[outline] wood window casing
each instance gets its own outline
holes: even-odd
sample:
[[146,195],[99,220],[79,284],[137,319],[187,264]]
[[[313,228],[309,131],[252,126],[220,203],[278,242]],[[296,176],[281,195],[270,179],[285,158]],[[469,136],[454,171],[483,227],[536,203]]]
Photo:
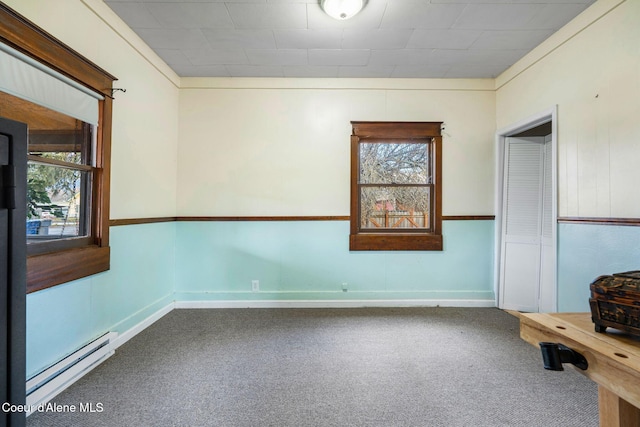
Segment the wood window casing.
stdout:
[[[351,122],[352,126],[351,147],[351,202],[349,247],[351,251],[377,250],[438,251],[443,250],[442,223],[442,149],[441,122]],[[364,185],[360,183],[360,144],[372,141],[376,142],[385,141],[404,141],[408,143],[416,141],[429,141],[429,160],[430,178],[429,225],[425,224],[423,229],[413,230],[408,229],[394,230],[390,229],[374,230],[362,226],[361,217],[361,189]]]
[[29,255],[27,259],[27,292],[32,292],[108,270],[110,266],[109,229],[110,162],[111,154],[112,101],[111,94],[114,77],[47,33],[43,30],[0,2],[0,42],[9,46],[86,87],[104,96],[104,100],[99,102],[99,121],[92,188],[91,217],[89,237],[84,239],[69,239],[67,243],[62,242],[49,252]]

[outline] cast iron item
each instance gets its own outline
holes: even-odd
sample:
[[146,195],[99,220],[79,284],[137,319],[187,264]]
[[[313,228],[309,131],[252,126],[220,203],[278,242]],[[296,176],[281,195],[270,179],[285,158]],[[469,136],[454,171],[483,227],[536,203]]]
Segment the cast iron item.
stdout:
[[582,370],[586,370],[588,367],[588,363],[583,355],[561,344],[548,342],[539,342],[543,360],[544,368],[548,370],[563,371],[564,369],[562,365],[564,363],[570,363]]

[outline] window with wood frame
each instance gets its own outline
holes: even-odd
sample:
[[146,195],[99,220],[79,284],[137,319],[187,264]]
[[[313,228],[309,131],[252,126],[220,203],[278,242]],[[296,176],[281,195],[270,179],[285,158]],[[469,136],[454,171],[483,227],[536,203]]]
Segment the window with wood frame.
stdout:
[[[0,50],[4,57],[3,80],[0,89],[0,116],[27,123],[29,128],[28,159],[28,203],[27,234],[28,248],[27,271],[27,291],[32,292],[108,270],[110,264],[108,212],[109,208],[112,84],[115,78],[0,2]],[[53,93],[61,93],[62,108],[48,95],[24,93],[13,89],[12,75],[20,76],[23,69],[50,76],[54,86]],[[67,114],[66,107],[75,110],[79,108],[77,99],[73,97],[74,90],[92,97],[93,101],[89,107],[92,118],[86,121],[75,111]],[[16,78],[18,87],[28,77]],[[70,89],[71,98],[64,91]],[[9,57],[15,64],[9,64]]]
[[0,116],[28,124],[27,212],[27,235],[28,253],[32,255],[88,245],[91,233],[91,202],[96,172],[93,153],[97,147],[95,141],[96,127],[86,122],[8,94],[0,90]]
[[352,122],[351,149],[351,183],[350,250],[413,250],[438,251],[443,249],[441,204],[442,200],[442,178],[441,167],[442,151],[441,122]]

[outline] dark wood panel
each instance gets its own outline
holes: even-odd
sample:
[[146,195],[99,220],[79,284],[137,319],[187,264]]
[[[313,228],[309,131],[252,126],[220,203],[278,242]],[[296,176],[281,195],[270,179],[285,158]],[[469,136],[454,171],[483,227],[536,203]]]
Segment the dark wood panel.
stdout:
[[[109,260],[110,252],[109,247],[91,246],[41,255],[31,256],[27,258],[27,293],[33,292],[60,284],[105,271],[109,270]],[[68,268],[71,264],[74,268]]]
[[[350,138],[350,214],[349,218],[350,222],[350,235],[357,235],[359,231],[359,223],[358,219],[360,216],[360,209],[358,184],[359,164],[358,151],[359,137],[353,134]],[[353,215],[353,221],[351,218]]]
[[442,220],[495,220],[495,216],[493,215],[460,215],[456,216],[443,216]]
[[169,222],[173,222],[178,219],[175,217],[154,217],[152,218],[143,218],[121,219],[113,219],[109,221],[109,226],[116,226],[133,225],[154,223]]
[[178,221],[179,222],[223,222],[276,221],[348,221],[350,216],[180,216],[178,217],[162,217],[144,218],[110,219],[109,226],[120,226]]
[[96,165],[97,169],[94,178],[94,200],[92,208],[96,215],[94,224],[92,224],[92,233],[98,246],[105,247],[109,245],[109,226],[111,170],[111,138],[113,103],[112,98],[106,97],[99,105],[102,122],[101,130],[98,135],[98,145],[100,148],[96,154]]
[[34,256],[44,254],[48,254],[57,251],[61,251],[94,245],[90,236],[85,236],[57,239],[38,239],[38,236],[28,236],[27,239],[29,244],[27,246],[28,256]]
[[[38,131],[56,131],[65,130],[70,133],[75,133],[77,126],[77,119],[42,106],[22,99],[4,92],[0,92],[0,116],[28,124],[29,128],[30,140]],[[29,141],[29,145],[32,146],[32,141]]]
[[352,251],[399,251],[441,251],[443,248],[443,239],[442,235],[408,234],[384,234],[380,233],[370,234],[358,233],[360,234],[351,234],[349,241],[350,245],[349,249]]
[[442,122],[370,122],[352,121],[352,134],[364,138],[370,137],[389,138],[399,137],[400,138],[429,138],[441,135],[441,130]]
[[[433,208],[432,214],[434,218],[433,224],[434,232],[439,238],[439,243],[431,250],[442,250],[442,203],[443,199],[442,172],[443,159],[442,136],[436,136],[433,138],[432,151],[431,156],[435,158],[435,160],[431,166],[433,169],[433,175],[432,177],[435,181],[435,188],[431,198],[432,198]],[[441,123],[436,123],[438,126],[438,135],[439,135]],[[426,236],[431,237],[435,236]]]
[[214,216],[210,217],[204,216],[180,216],[175,218],[178,221],[347,221],[351,218],[348,216]]
[[606,225],[629,226],[640,226],[640,218],[619,218],[597,217],[559,217],[557,221],[560,223],[569,223],[592,224]]
[[[350,221],[350,216],[180,216],[178,217],[162,217],[142,218],[112,219],[108,222],[110,226],[119,226],[179,221],[180,222],[230,222],[235,221],[239,222],[244,221]],[[442,220],[495,220],[495,216],[491,215],[468,215],[464,216],[444,216]]]

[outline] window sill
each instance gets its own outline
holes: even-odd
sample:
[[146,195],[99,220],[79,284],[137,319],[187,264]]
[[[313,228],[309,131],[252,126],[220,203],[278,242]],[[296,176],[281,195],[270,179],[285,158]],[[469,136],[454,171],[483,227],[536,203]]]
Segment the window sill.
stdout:
[[110,247],[101,247],[93,245],[84,247],[38,255],[28,256],[27,261],[27,293],[33,292],[48,288],[53,286],[82,278],[108,270],[110,265]]
[[369,234],[362,233],[358,234],[351,234],[349,247],[351,251],[443,251],[443,239],[442,235],[428,234],[424,234],[370,233]]

